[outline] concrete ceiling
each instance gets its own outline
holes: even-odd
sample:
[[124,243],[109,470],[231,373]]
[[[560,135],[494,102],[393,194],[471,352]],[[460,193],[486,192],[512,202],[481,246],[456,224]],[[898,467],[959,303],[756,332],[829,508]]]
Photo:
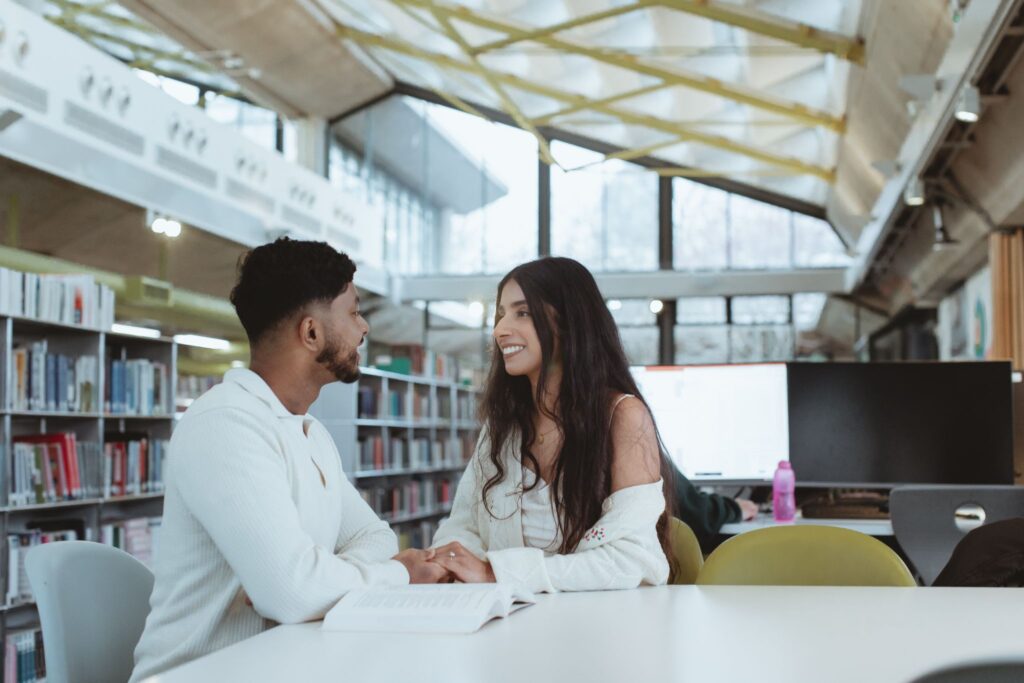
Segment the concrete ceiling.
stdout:
[[382,95],[392,88],[392,80],[382,69],[341,43],[315,6],[300,0],[283,2],[278,0],[179,0],[175,2],[159,2],[155,0],[121,0],[120,4],[159,29],[188,49],[199,54],[227,50],[243,59],[247,69],[257,69],[260,77],[236,76],[235,80],[255,101],[290,117],[311,115],[329,118]]
[[[138,207],[0,156],[0,226],[5,226],[4,244],[103,270],[126,275],[141,275],[158,278],[160,245],[166,242],[169,247],[169,282],[180,288],[226,298],[234,282],[236,261],[245,248],[204,231],[185,226],[179,238],[170,240],[151,231],[145,223],[145,211]],[[19,232],[17,245],[10,244],[9,217],[12,198],[17,204]]]

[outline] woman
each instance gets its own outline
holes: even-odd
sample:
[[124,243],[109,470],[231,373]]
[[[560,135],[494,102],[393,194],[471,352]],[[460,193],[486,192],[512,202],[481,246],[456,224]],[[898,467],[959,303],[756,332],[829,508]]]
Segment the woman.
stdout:
[[669,575],[666,502],[663,472],[669,472],[651,415],[632,378],[614,322],[591,274],[578,262],[565,258],[544,258],[515,267],[500,283],[493,336],[495,354],[481,406],[483,433],[458,488],[450,517],[440,525],[434,540],[435,558],[459,582],[515,582],[535,591],[619,589],[666,582]]

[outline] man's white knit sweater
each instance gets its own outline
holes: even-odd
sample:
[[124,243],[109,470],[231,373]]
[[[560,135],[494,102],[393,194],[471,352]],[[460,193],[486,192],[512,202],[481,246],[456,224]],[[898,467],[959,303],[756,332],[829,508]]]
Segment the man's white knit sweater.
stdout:
[[325,428],[311,416],[291,414],[258,374],[238,368],[227,373],[223,382],[194,402],[173,432],[165,475],[166,490],[160,542],[154,563],[156,580],[145,630],[135,652],[134,682],[262,632],[276,623],[294,623],[321,618],[350,588],[370,584],[405,584],[410,579],[403,565],[390,559],[397,551],[397,539],[386,523],[379,520],[345,477],[335,445]]

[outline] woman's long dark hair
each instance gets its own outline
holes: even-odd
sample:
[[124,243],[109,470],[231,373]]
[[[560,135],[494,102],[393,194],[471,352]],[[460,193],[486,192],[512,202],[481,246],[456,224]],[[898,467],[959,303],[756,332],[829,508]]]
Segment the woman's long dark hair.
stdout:
[[[507,374],[495,341],[491,366],[480,407],[480,420],[487,430],[490,444],[488,456],[496,471],[483,486],[483,503],[487,507],[487,494],[507,476],[502,454],[508,440],[518,432],[520,457],[539,473],[538,463],[529,449],[535,438],[533,410],[543,410],[542,396],[552,362],[559,362],[563,368],[556,413],[550,416],[565,436],[555,460],[553,480],[549,482],[562,541],[559,553],[573,553],[587,531],[600,519],[603,502],[611,493],[612,447],[610,427],[614,394],[630,394],[644,401],[632,376],[615,323],[591,273],[575,260],[559,257],[546,257],[515,267],[498,284],[498,300],[506,283],[514,280],[522,289],[540,342],[542,363],[535,397],[528,377]],[[658,437],[662,475],[667,499],[671,494],[671,469]],[[672,557],[668,542],[668,511],[658,520],[657,533],[668,558]]]

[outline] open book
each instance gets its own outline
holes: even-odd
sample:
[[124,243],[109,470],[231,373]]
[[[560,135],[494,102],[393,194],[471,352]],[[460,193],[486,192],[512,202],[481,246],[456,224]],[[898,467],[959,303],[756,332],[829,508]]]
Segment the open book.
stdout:
[[326,614],[322,626],[323,630],[346,631],[412,633],[472,633],[491,619],[504,617],[521,608],[535,603],[535,597],[527,591],[500,584],[418,584],[403,586],[379,586],[355,589],[349,592]]

